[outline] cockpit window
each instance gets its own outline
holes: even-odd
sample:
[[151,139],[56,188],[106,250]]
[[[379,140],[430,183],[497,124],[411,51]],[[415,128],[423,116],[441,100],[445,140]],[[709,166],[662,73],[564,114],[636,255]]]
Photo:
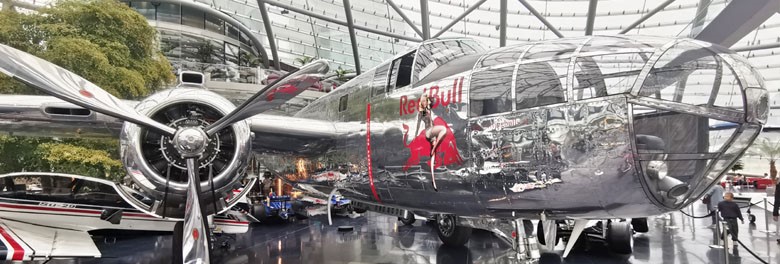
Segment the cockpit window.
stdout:
[[414,60],[415,52],[412,52],[394,60],[391,68],[389,81],[387,87],[388,92],[393,89],[398,88],[405,87],[411,83],[412,65]]
[[416,82],[422,79],[440,66],[452,60],[468,55],[480,53],[485,50],[475,41],[467,39],[459,39],[457,40],[447,40],[431,42],[423,44],[418,50],[414,67],[413,82]]
[[477,72],[472,75],[470,95],[470,117],[489,115],[499,113],[507,112],[511,111],[513,102],[511,93],[512,77],[514,66],[502,67],[504,68],[491,69]]
[[385,64],[378,67],[375,72],[374,77],[371,83],[371,88],[373,91],[373,96],[381,95],[385,93],[387,80],[388,80],[388,76],[389,64]]
[[566,101],[563,83],[566,79],[568,61],[551,61],[547,62],[538,62],[522,64],[518,65],[518,70],[516,78],[516,110],[528,108],[565,102]]

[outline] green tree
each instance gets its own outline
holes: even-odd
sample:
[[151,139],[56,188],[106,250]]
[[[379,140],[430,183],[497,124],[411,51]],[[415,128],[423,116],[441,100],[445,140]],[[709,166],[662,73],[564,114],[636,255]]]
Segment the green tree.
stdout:
[[299,63],[301,66],[305,65],[315,60],[313,59],[315,58],[307,56],[303,56],[295,59],[295,62]]
[[744,162],[743,164],[742,160],[738,160],[731,168],[732,172],[734,172],[739,171],[744,169]]
[[[0,42],[32,54],[54,63],[79,75],[121,98],[141,98],[171,83],[174,79],[172,66],[160,52],[156,38],[156,30],[148,24],[145,18],[124,4],[113,0],[65,0],[30,14],[23,14],[8,10],[0,12]],[[4,76],[0,80],[0,93],[37,94],[37,92]]]
[[[0,42],[42,58],[69,70],[96,84],[119,98],[132,99],[142,98],[168,85],[174,80],[173,69],[168,61],[159,50],[156,31],[148,23],[145,18],[124,4],[114,0],[64,0],[29,14],[18,13],[11,9],[0,10]],[[84,175],[117,180],[126,175],[119,158],[118,141],[101,139],[67,139],[35,138],[8,136],[0,136],[0,173],[23,171],[51,171]],[[41,94],[36,90],[19,83],[0,73],[0,93],[27,94]]]
[[239,58],[240,64],[239,62],[240,66],[253,67],[259,67],[261,64],[261,58],[251,53],[242,50],[241,49]]
[[776,161],[780,155],[780,140],[771,141],[767,138],[763,138],[762,140],[757,142],[751,147],[750,152],[755,155],[758,155],[769,160],[770,170],[770,177],[774,183],[776,180],[777,172],[776,165]]
[[334,72],[336,76],[337,80],[341,81],[342,82],[346,82],[347,80],[346,75],[352,72],[352,71],[348,69],[343,69],[340,65]]
[[122,164],[118,159],[118,142],[114,139],[67,139],[59,140],[48,138],[43,138],[8,136],[0,136],[0,151],[3,157],[0,161],[0,173],[6,173],[22,171],[34,171],[68,173],[108,179],[117,181],[122,179],[125,174]]

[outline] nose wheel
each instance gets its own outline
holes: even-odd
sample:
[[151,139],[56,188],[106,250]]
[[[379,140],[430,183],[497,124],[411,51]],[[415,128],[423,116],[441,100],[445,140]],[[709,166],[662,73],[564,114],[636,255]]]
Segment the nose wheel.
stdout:
[[467,243],[470,237],[472,232],[472,228],[457,225],[457,217],[454,215],[438,215],[436,220],[437,228],[436,228],[438,236],[443,243],[448,246],[462,246]]

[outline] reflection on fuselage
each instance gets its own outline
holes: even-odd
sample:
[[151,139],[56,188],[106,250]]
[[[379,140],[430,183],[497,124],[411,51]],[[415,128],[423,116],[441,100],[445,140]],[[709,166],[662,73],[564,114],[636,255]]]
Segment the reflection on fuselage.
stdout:
[[[767,110],[760,107],[766,99],[755,72],[736,55],[722,48],[690,40],[635,37],[589,37],[514,46],[448,61],[433,68],[426,66],[424,82],[412,83],[400,79],[421,80],[402,71],[419,72],[403,66],[408,53],[361,75],[299,112],[296,117],[332,121],[339,135],[334,138],[311,140],[308,144],[323,148],[305,153],[264,154],[265,164],[299,186],[326,194],[337,188],[348,198],[364,202],[431,212],[452,213],[464,216],[537,217],[543,210],[550,218],[583,217],[589,218],[640,217],[657,214],[685,205],[704,192],[745,149],[759,131]],[[731,72],[735,82],[725,83],[716,82],[708,88],[687,80],[715,77]],[[421,116],[419,99],[423,93],[432,98],[430,116]],[[708,128],[714,122],[731,122],[738,128],[727,132]],[[426,127],[444,127],[448,133],[440,139],[429,135]],[[703,91],[708,95],[709,104],[699,104]],[[745,91],[747,86],[760,89],[749,97]],[[732,67],[742,67],[747,70],[732,71]],[[395,87],[400,83],[411,83],[406,87]]]

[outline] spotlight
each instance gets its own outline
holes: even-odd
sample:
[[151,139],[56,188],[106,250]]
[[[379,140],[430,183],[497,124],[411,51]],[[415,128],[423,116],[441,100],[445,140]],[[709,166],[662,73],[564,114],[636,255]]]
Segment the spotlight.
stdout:
[[658,181],[658,187],[659,191],[663,191],[666,192],[666,196],[671,199],[678,197],[683,195],[689,191],[689,185],[679,180],[672,177],[666,177]]

